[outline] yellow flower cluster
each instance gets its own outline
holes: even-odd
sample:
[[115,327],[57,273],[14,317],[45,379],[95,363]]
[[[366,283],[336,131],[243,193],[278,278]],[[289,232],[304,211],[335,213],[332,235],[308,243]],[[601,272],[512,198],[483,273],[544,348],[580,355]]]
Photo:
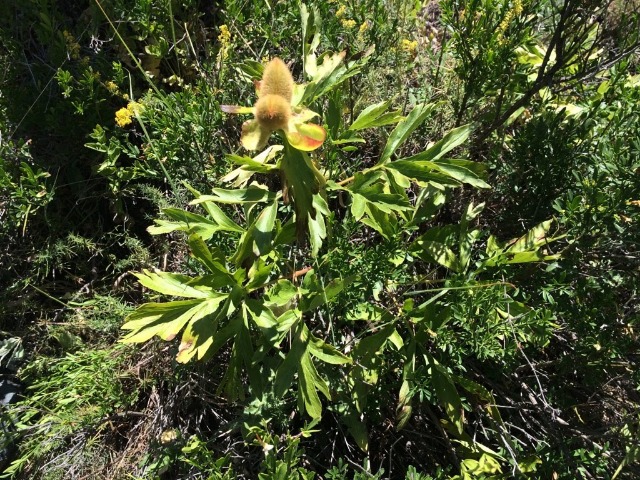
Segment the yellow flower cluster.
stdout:
[[523,10],[522,0],[514,0],[512,7],[507,13],[497,28],[498,42],[503,42],[503,36],[506,31],[514,18],[515,18],[522,14]]
[[131,102],[124,108],[122,108],[115,113],[115,121],[118,126],[122,128],[131,124],[134,116],[142,111],[143,105],[137,102]]
[[359,37],[363,37],[365,33],[369,28],[369,25],[367,21],[364,21],[360,26],[358,31],[358,35]]
[[[335,14],[336,18],[340,19],[341,25],[342,23],[343,28],[347,29],[351,29],[355,27],[357,23],[355,20],[347,17],[348,10],[345,4],[340,5]],[[360,28],[362,31],[363,25],[366,30],[366,21]]]
[[412,40],[404,39],[401,42],[401,49],[411,55],[415,55],[417,49],[418,43],[416,40],[410,41]]
[[223,46],[229,43],[231,38],[231,34],[226,24],[224,24],[220,26],[220,33],[218,36],[218,40]]
[[71,33],[64,29],[63,36],[65,41],[69,56],[72,59],[76,59],[76,60],[80,58],[80,46],[76,40]]
[[218,53],[218,62],[220,62],[228,57],[229,46],[231,39],[231,34],[227,25],[224,24],[220,26],[220,32],[218,36],[218,40],[220,44],[220,49]]
[[119,87],[112,81],[107,81],[105,84],[105,86],[109,92],[115,95],[119,94]]
[[341,23],[343,27],[347,29],[351,29],[356,25],[356,21],[352,19],[341,19]]

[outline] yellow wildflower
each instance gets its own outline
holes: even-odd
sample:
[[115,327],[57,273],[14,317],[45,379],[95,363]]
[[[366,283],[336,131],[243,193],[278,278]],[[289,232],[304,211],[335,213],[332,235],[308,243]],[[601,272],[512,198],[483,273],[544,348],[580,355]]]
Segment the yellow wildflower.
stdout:
[[218,62],[220,62],[228,57],[229,47],[230,42],[231,38],[231,34],[226,24],[220,25],[220,32],[218,36],[218,40],[220,44],[220,48],[218,54]]
[[122,128],[131,124],[132,122],[132,114],[126,107],[118,110],[115,114],[115,121],[118,126]]
[[369,26],[366,20],[360,26],[358,31],[358,35],[359,37],[363,37],[365,32],[368,30]]
[[497,29],[497,38],[499,43],[503,43],[503,36],[509,27],[512,21],[517,17],[522,14],[523,10],[522,0],[514,0],[512,8],[508,10],[503,19],[499,25]]
[[522,0],[515,0],[513,8],[514,16],[518,16],[522,14],[523,10],[523,7]]
[[339,18],[345,15],[346,13],[346,6],[342,4],[336,12],[336,17]]
[[416,52],[418,44],[419,43],[415,40],[412,41],[407,39],[403,39],[401,43],[401,49],[413,56]]
[[224,24],[220,26],[220,33],[218,36],[218,40],[223,46],[229,43],[231,38],[231,34],[226,24]]
[[352,28],[356,25],[356,21],[352,19],[341,19],[342,26],[347,29],[351,29]]
[[64,30],[63,35],[67,48],[69,57],[76,60],[80,58],[80,51],[81,47],[80,46],[72,34],[66,30]]
[[115,82],[111,81],[109,81],[105,83],[105,86],[110,93],[114,94],[118,94],[119,90],[119,88]]
[[131,115],[138,115],[142,112],[143,108],[144,108],[142,104],[134,101],[132,102],[131,102],[127,105],[127,109],[133,114]]
[[132,118],[137,114],[141,113],[143,107],[140,103],[136,102],[130,102],[127,107],[119,109],[115,114],[115,121],[118,126],[124,128],[132,123]]

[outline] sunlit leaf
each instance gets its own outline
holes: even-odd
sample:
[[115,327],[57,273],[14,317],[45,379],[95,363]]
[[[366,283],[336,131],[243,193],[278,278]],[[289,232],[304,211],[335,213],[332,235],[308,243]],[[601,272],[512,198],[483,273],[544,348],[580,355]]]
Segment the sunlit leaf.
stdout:
[[230,105],[220,105],[220,109],[225,113],[238,114],[255,114],[255,107],[250,107]]
[[229,273],[224,265],[225,259],[221,252],[215,247],[211,249],[205,244],[201,236],[194,234],[189,237],[189,246],[194,257],[198,260],[214,275],[224,278],[227,285],[231,285],[234,283],[233,278]]
[[141,273],[134,274],[138,279],[141,284],[150,289],[166,295],[177,296],[191,298],[200,298],[215,297],[220,295],[206,288],[198,289],[188,285],[189,281],[193,278],[184,275],[158,271],[152,272],[146,269]]
[[386,163],[396,151],[406,140],[413,131],[422,124],[422,123],[433,110],[436,104],[419,104],[414,107],[407,117],[398,123],[394,130],[390,134],[378,164]]
[[190,202],[190,204],[198,204],[206,202],[211,202],[227,204],[233,204],[256,203],[272,201],[276,198],[276,194],[264,188],[257,187],[253,186],[246,189],[235,189],[229,190],[217,188],[212,189],[212,195],[203,195],[196,199]]
[[433,227],[415,240],[411,250],[425,261],[438,263],[454,271],[459,271],[459,266],[458,259],[452,248],[458,240],[458,227],[453,225],[448,225],[440,227]]
[[439,159],[453,149],[463,144],[469,137],[472,131],[472,126],[469,124],[455,128],[450,131],[440,140],[423,152],[417,154],[403,159],[401,160],[414,161],[433,161]]
[[326,363],[333,364],[343,364],[352,363],[351,359],[343,354],[335,347],[312,335],[311,334],[308,350],[313,356]]
[[170,302],[164,303],[150,303],[142,305],[127,317],[127,321],[121,328],[132,331],[124,337],[123,342],[128,343],[144,342],[156,335],[165,340],[172,340],[188,322],[193,322],[214,313],[227,296],[221,294],[214,298]]
[[450,374],[438,363],[433,358],[429,356],[430,360],[432,378],[432,382],[440,403],[443,405],[448,416],[455,426],[458,434],[462,434],[464,427],[462,412],[463,412],[461,399],[456,389]]
[[311,123],[292,123],[291,128],[286,131],[285,134],[290,145],[295,148],[302,151],[312,151],[320,147],[326,138],[326,131],[322,126]]
[[240,140],[243,147],[248,150],[260,150],[266,145],[272,132],[267,129],[262,128],[256,120],[248,120],[243,123],[242,128],[241,138]]
[[309,354],[305,352],[302,356],[300,361],[299,378],[299,393],[302,397],[306,412],[313,418],[317,418],[321,417],[322,411],[322,405],[317,392],[319,391],[323,393],[327,399],[331,399],[328,387],[323,379],[319,375]]
[[161,219],[154,219],[155,225],[147,227],[147,230],[150,234],[155,235],[164,234],[176,231],[192,232],[197,234],[206,239],[210,238],[218,231],[222,229],[218,224],[202,216],[181,210],[177,209],[164,209],[163,212],[169,216],[180,219],[177,221],[169,221]]
[[398,111],[390,112],[385,113],[391,102],[389,101],[385,101],[369,106],[363,110],[349,128],[350,131],[355,131],[368,128],[377,127],[393,123],[396,123],[403,118]]

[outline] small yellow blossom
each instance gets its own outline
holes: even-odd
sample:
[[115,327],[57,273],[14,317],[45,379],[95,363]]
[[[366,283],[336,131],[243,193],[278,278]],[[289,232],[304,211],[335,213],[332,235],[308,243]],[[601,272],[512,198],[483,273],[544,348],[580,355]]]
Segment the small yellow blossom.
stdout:
[[356,25],[356,21],[352,19],[341,19],[342,26],[347,29],[351,29]]
[[514,16],[518,16],[522,14],[523,12],[523,7],[522,0],[515,0],[513,8]]
[[358,35],[359,37],[363,37],[366,31],[368,30],[369,26],[366,20],[360,26],[358,31]]
[[118,126],[124,128],[132,123],[132,113],[126,108],[120,108],[115,114],[115,121]]
[[143,112],[144,107],[141,103],[133,101],[134,102],[130,102],[127,106],[127,109],[134,115],[138,115]]
[[67,48],[69,57],[76,60],[80,58],[80,51],[81,47],[71,33],[64,29],[63,35]]
[[105,84],[105,86],[110,93],[114,94],[118,94],[119,90],[119,88],[115,82],[111,81],[107,81]]
[[498,43],[504,43],[504,34],[507,30],[513,20],[522,14],[523,10],[522,0],[514,0],[512,8],[508,10],[497,29],[497,37]]
[[220,63],[228,57],[229,47],[231,39],[231,34],[226,24],[220,25],[220,33],[218,36],[218,40],[220,44],[220,48],[218,54],[218,62]]
[[115,114],[115,121],[118,126],[124,128],[132,123],[132,118],[137,114],[142,113],[143,105],[137,102],[130,102],[127,107],[119,109]]
[[346,6],[342,4],[336,12],[336,17],[339,18],[345,15],[346,13]]
[[415,40],[412,41],[407,39],[403,39],[401,43],[401,49],[413,56],[416,52],[418,44],[419,43]]
[[218,40],[221,44],[225,45],[229,43],[231,38],[231,34],[226,24],[224,24],[220,26],[220,33],[218,36]]

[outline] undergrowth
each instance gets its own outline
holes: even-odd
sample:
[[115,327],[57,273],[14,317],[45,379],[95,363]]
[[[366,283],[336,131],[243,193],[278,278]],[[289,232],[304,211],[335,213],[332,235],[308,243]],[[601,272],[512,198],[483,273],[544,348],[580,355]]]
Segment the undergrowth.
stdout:
[[3,349],[1,381],[23,386],[21,400],[2,408],[3,442],[13,457],[2,465],[5,478],[141,478],[379,479],[635,478],[639,475],[637,340],[639,165],[638,1],[467,0],[328,2],[73,1],[31,0],[0,5],[0,244],[0,327],[28,352],[18,372],[15,350]]

